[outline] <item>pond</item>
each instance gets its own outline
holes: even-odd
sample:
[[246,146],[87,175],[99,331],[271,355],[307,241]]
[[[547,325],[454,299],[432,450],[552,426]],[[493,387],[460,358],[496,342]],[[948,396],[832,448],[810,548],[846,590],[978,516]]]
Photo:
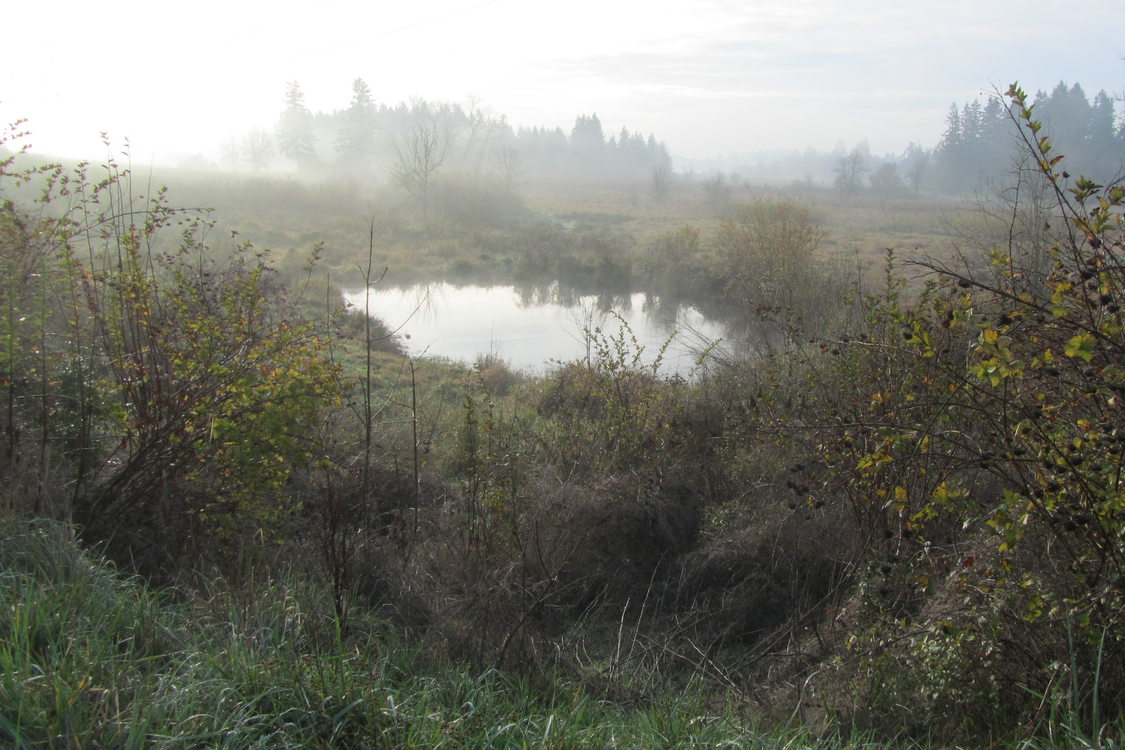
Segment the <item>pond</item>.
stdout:
[[[369,290],[369,312],[396,332],[412,357],[438,356],[470,363],[482,356],[498,356],[523,371],[542,372],[554,363],[583,359],[597,351],[597,339],[604,341],[625,335],[627,357],[642,347],[641,363],[651,365],[667,342],[660,368],[664,374],[690,375],[705,349],[729,337],[724,324],[707,318],[693,306],[662,304],[660,300],[644,293],[588,295],[569,292],[558,287],[460,286],[442,282],[405,288],[373,287]],[[345,294],[345,301],[362,311],[364,293],[360,290]]]

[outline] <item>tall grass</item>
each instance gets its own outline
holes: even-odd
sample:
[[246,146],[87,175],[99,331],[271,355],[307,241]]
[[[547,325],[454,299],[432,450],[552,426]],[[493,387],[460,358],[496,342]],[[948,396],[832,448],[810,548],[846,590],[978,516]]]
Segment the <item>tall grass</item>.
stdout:
[[[653,697],[633,707],[600,700],[572,684],[544,676],[534,681],[495,670],[476,672],[402,640],[377,620],[356,616],[346,637],[335,627],[329,593],[302,583],[296,576],[257,576],[235,588],[216,583],[203,594],[158,593],[78,548],[66,526],[0,519],[0,605],[7,616],[0,620],[0,745],[11,747],[194,748],[198,747],[491,748],[723,748],[884,747],[842,727],[834,735],[815,737],[798,725],[762,734],[740,711],[694,688]],[[1113,746],[1121,725],[1068,733],[1062,721],[1050,741],[1018,744],[1020,748]]]
[[0,744],[16,747],[495,747],[686,746],[731,741],[750,732],[725,719],[694,719],[699,704],[670,702],[634,713],[601,704],[573,691],[553,701],[540,697],[527,682],[492,670],[476,675],[386,635],[375,621],[353,624],[352,632],[364,632],[345,641],[334,628],[326,595],[295,580],[266,580],[257,591],[217,589],[205,597],[158,594],[78,549],[63,526],[4,522],[0,528],[0,605],[8,615],[0,621]]

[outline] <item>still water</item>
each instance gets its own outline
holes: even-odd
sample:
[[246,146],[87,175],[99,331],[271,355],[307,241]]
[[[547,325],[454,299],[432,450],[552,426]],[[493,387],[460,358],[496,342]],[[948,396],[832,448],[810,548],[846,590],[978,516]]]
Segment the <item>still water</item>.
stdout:
[[[647,365],[655,361],[666,341],[672,338],[662,357],[661,372],[689,376],[703,351],[716,342],[728,338],[724,325],[708,319],[694,307],[665,304],[643,293],[616,295],[581,295],[565,292],[557,286],[521,289],[511,286],[456,286],[445,282],[403,288],[372,287],[369,291],[370,313],[395,331],[411,356],[437,356],[472,363],[481,355],[498,355],[520,370],[540,372],[555,363],[583,359],[597,350],[587,333],[600,329],[602,338],[617,336],[625,324],[629,355],[642,346],[641,362]],[[363,311],[364,293],[360,290],[345,295],[345,301]]]

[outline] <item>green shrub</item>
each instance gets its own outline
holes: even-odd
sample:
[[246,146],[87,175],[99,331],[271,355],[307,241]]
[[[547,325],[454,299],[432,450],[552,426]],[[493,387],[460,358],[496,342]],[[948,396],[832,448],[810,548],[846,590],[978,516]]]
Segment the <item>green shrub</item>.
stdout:
[[97,169],[81,163],[69,173],[58,166],[46,174],[39,214],[6,201],[0,214],[0,262],[19,282],[0,289],[4,341],[2,386],[8,406],[2,423],[10,506],[75,519],[90,539],[116,538],[141,565],[149,552],[175,554],[175,545],[208,536],[247,538],[276,526],[293,507],[283,490],[290,473],[309,459],[318,410],[337,403],[342,386],[325,341],[312,324],[292,312],[293,302],[273,283],[268,254],[239,243],[224,252],[206,245],[206,217],[171,208],[163,189],[146,198],[134,197],[130,174],[112,161]]

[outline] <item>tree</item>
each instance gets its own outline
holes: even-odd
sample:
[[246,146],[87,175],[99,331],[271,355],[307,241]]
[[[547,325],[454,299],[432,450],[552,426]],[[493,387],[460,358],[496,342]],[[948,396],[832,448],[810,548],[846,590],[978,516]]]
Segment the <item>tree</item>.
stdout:
[[836,189],[848,196],[852,196],[863,189],[863,175],[867,173],[867,161],[871,159],[871,154],[867,152],[867,143],[861,143],[846,154],[836,164]]
[[304,103],[304,96],[299,85],[296,81],[287,82],[285,98],[286,106],[279,120],[276,130],[278,150],[284,156],[294,161],[299,169],[306,169],[312,165],[316,159],[315,138],[313,131],[313,116]]
[[718,213],[730,201],[730,190],[722,173],[716,173],[704,179],[702,184],[705,203]]
[[500,172],[506,191],[512,192],[522,170],[523,158],[520,150],[513,145],[509,144],[499,147],[496,152],[496,157]]
[[274,156],[274,143],[268,132],[259,128],[255,128],[246,133],[242,139],[241,150],[243,159],[253,170],[262,170],[268,167]]
[[225,538],[270,533],[295,510],[296,500],[285,488],[291,474],[317,453],[310,438],[323,407],[337,404],[342,385],[326,343],[275,283],[267,254],[242,244],[222,253],[223,261],[203,242],[212,225],[196,213],[170,208],[163,190],[145,199],[131,197],[127,172],[110,159],[93,179],[86,164],[49,174],[40,202],[49,208],[29,213],[4,200],[0,205],[0,264],[9,282],[0,286],[0,320],[5,340],[0,367],[0,397],[7,396],[8,407],[0,418],[0,472],[6,490],[51,482],[50,507],[36,502],[35,512],[69,514],[90,540],[124,542],[138,564],[160,563],[183,541],[213,533]]
[[872,192],[881,197],[885,198],[900,197],[906,192],[906,186],[898,172],[897,167],[894,163],[888,162],[881,165],[870,177],[870,185]]
[[228,167],[233,172],[237,172],[242,164],[243,160],[242,148],[239,140],[236,136],[232,135],[224,142],[220,148],[220,163]]
[[467,101],[463,119],[467,129],[467,138],[462,153],[462,164],[474,174],[478,174],[486,155],[491,151],[490,144],[494,138],[501,136],[508,128],[503,118],[492,118],[476,97],[470,97]]
[[348,109],[342,113],[342,123],[335,143],[338,156],[346,167],[356,172],[362,172],[371,167],[375,151],[376,126],[375,121],[376,110],[369,87],[362,78],[356,78],[352,85],[352,98]]
[[965,104],[962,109],[961,116],[961,126],[962,140],[967,143],[974,144],[981,140],[984,130],[984,112],[979,100],[975,98],[973,101]]
[[[865,604],[871,615],[850,614],[879,648],[864,652],[865,670],[873,656],[884,664],[869,674],[892,705],[910,703],[921,714],[958,704],[967,708],[965,723],[1008,721],[1019,712],[1030,725],[1041,720],[1045,695],[1096,728],[1120,713],[1125,697],[1125,514],[1122,397],[1125,356],[1125,272],[1119,260],[1125,249],[1125,186],[1063,176],[1065,157],[1055,151],[1024,92],[1013,86],[1009,92],[1023,150],[1048,203],[1035,224],[1055,227],[1044,264],[1030,265],[1014,251],[1020,227],[1008,219],[1009,242],[991,244],[991,273],[929,261],[917,262],[909,278],[920,287],[919,267],[929,274],[924,292],[906,298],[889,267],[885,294],[863,301],[870,323],[860,341],[846,339],[832,352],[842,381],[860,383],[855,404],[838,412],[835,436],[800,434],[800,441],[835,446],[823,455],[824,466],[847,466],[824,491],[828,497],[846,497],[868,549],[887,563],[868,579],[882,590]],[[1027,199],[1026,184],[1009,196],[1013,203]],[[1019,681],[1026,696],[996,686]],[[1074,683],[1073,692],[1055,691],[1055,684]],[[903,644],[884,652],[891,635]]]
[[667,168],[670,172],[672,168],[672,161],[665,144],[656,141],[654,135],[650,134],[646,142],[645,146],[652,164],[657,167]]
[[750,204],[738,206],[731,217],[723,222],[716,239],[717,275],[727,284],[727,294],[741,304],[793,309],[803,307],[807,296],[812,290],[808,282],[815,266],[811,259],[823,240],[823,232],[807,208],[790,200],[775,201],[757,200]]
[[431,180],[434,174],[443,164],[448,154],[449,138],[447,133],[436,119],[431,115],[409,127],[402,140],[396,148],[396,162],[392,172],[392,179],[411,194],[421,204],[424,220],[428,222],[429,218]]
[[963,132],[960,113],[956,103],[952,103],[946,117],[946,128],[940,141],[938,148],[942,151],[951,151],[956,149],[964,140]]
[[978,152],[981,163],[990,167],[1002,165],[1012,152],[1012,126],[1010,117],[1002,99],[998,96],[990,96],[982,111],[981,136],[981,144]]
[[[1098,92],[1091,104],[1080,84],[1070,86],[1060,82],[1049,94],[1039,91],[1029,105],[1043,130],[1040,137],[1048,137],[1053,149],[1067,157],[1068,172],[1104,181],[1114,178],[1125,165],[1125,150],[1113,140],[1114,119],[1113,102],[1104,92]],[[998,179],[1017,156],[1018,146],[1012,124],[1012,113],[1002,97],[997,94],[989,97],[983,106],[976,100],[958,109],[956,105],[951,106],[944,135],[936,150],[937,182],[945,190],[979,189]]]
[[919,192],[921,185],[929,169],[931,157],[929,152],[915,143],[910,143],[904,153],[903,161],[906,179],[912,191],[916,196]]
[[670,190],[669,182],[671,177],[671,170],[668,165],[660,163],[653,166],[650,172],[650,190],[654,201],[658,204],[663,204],[667,200]]
[[1116,150],[1114,140],[1114,101],[1104,90],[1098,92],[1092,103],[1088,131],[1090,151],[1095,154],[1106,153],[1112,153]]
[[682,299],[704,275],[701,265],[702,245],[699,228],[686,225],[679,229],[663,233],[653,243],[649,251],[643,270],[646,281],[651,289],[659,295],[666,295],[672,299]]
[[862,177],[868,170],[869,153],[865,143],[861,143],[840,159],[835,170],[836,172],[835,186],[846,195],[852,195],[859,192],[862,188]]
[[599,173],[604,168],[603,159],[606,146],[604,133],[599,118],[595,113],[589,116],[578,116],[569,138],[570,148],[576,162],[575,166],[579,171]]
[[961,170],[963,157],[962,150],[964,142],[960,111],[954,102],[950,107],[946,117],[946,127],[936,149],[936,161],[938,181],[945,189],[958,187],[964,178],[964,174]]

